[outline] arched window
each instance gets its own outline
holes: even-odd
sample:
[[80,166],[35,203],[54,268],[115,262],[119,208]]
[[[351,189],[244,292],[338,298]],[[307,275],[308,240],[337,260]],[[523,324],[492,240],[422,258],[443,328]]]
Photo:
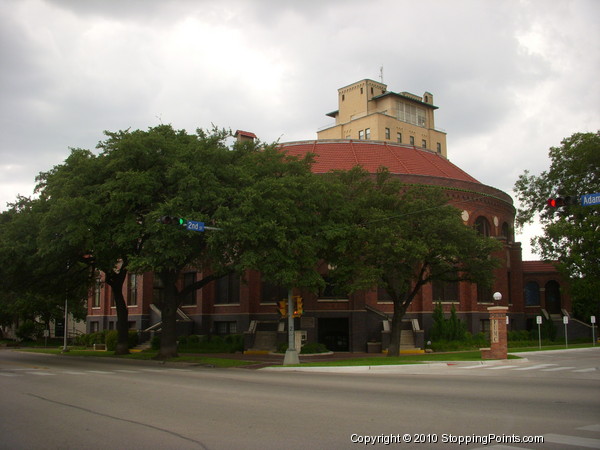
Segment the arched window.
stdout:
[[539,284],[534,281],[528,281],[525,286],[525,306],[540,306],[540,291]]
[[476,219],[475,223],[475,227],[478,232],[482,235],[488,237],[491,235],[491,229],[489,221],[484,217],[480,216]]
[[503,222],[501,230],[501,234],[503,238],[504,236],[507,240],[508,242],[510,239],[510,228],[508,224],[509,223]]
[[551,314],[561,314],[561,303],[560,286],[557,281],[552,280],[547,282],[545,286],[546,302],[546,307],[547,311]]

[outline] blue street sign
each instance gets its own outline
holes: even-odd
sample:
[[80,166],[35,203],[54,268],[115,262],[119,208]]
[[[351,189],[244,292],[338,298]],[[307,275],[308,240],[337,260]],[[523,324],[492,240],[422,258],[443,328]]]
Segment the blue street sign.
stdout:
[[595,193],[591,194],[581,195],[581,205],[584,206],[599,205],[600,203],[600,193]]
[[204,232],[204,222],[192,221],[188,221],[186,225],[186,229],[189,230],[201,232]]

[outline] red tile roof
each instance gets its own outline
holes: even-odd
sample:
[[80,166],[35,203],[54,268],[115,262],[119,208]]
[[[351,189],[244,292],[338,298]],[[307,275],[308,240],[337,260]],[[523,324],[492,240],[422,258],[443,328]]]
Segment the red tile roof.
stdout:
[[383,166],[387,168],[392,174],[403,174],[420,175],[461,180],[469,182],[479,183],[480,182],[449,161],[435,152],[410,146],[378,141],[328,140],[294,142],[281,144],[286,153],[295,156],[303,156],[309,152],[315,155],[314,173],[325,173],[336,169],[347,170],[359,165],[369,172],[373,173]]

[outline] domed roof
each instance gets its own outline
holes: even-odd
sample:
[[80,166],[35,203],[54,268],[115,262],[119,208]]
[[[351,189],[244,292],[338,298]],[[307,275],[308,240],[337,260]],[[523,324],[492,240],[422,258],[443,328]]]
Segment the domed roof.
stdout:
[[289,155],[302,156],[311,153],[315,155],[315,162],[312,169],[314,173],[326,173],[333,170],[349,170],[356,166],[360,166],[370,173],[375,173],[380,167],[386,167],[392,174],[424,176],[448,179],[480,184],[480,182],[442,156],[432,151],[405,145],[381,141],[331,140],[316,140],[285,143],[281,144],[282,149]]

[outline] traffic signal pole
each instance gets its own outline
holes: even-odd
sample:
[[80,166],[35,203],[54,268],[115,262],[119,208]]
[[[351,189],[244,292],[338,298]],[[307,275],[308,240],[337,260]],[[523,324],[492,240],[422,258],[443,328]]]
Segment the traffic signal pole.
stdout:
[[288,326],[288,348],[285,354],[283,365],[291,365],[300,363],[297,349],[295,347],[295,340],[294,317],[294,302],[293,295],[291,287],[288,291],[288,302],[287,306]]

